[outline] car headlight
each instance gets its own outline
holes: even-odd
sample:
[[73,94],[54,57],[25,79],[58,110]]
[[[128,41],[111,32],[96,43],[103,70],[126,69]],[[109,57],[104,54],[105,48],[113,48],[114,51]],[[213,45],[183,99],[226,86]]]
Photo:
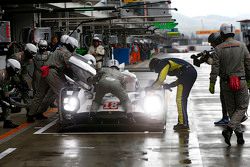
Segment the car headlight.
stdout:
[[73,96],[67,96],[69,97],[65,97],[63,100],[63,106],[65,111],[73,112],[79,109],[80,105],[79,99],[77,97]]
[[160,96],[156,95],[146,95],[146,97],[144,99],[144,105],[143,103],[144,110],[146,113],[147,114],[152,116],[156,116],[161,114],[163,110],[163,104]]

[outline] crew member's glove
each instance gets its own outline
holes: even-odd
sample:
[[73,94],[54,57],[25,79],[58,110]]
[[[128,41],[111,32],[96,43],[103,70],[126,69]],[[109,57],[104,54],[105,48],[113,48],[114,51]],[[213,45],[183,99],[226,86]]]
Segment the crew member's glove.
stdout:
[[165,89],[167,89],[171,91],[173,90],[170,88],[178,86],[179,82],[179,80],[177,80],[169,84],[164,84],[163,87]]
[[165,89],[169,89],[169,91],[172,87],[171,84],[164,84],[163,87]]
[[215,92],[215,83],[211,82],[210,83],[209,88],[209,92],[212,94],[216,93]]

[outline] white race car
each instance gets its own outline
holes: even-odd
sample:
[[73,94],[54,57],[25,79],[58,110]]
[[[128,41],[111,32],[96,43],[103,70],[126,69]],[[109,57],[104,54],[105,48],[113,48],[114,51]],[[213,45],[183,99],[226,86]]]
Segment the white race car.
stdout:
[[60,130],[81,131],[165,131],[166,118],[164,89],[148,91],[140,91],[138,85],[138,81],[135,75],[127,71],[124,71],[124,75],[126,75],[129,82],[126,86],[127,92],[132,104],[132,113],[126,113],[122,107],[118,98],[109,93],[104,96],[102,104],[97,112],[90,112],[90,108],[94,96],[94,92],[92,92],[91,86],[87,84],[87,78],[97,74],[95,70],[83,57],[75,56],[70,59],[71,66],[76,77],[74,80],[67,78],[72,82],[68,86],[61,90],[60,97],[59,110]]

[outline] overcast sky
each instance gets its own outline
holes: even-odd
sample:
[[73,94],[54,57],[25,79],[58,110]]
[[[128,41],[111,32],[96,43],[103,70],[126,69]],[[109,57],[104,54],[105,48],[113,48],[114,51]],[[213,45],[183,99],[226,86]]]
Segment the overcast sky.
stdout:
[[178,8],[178,13],[188,16],[192,17],[195,16],[218,15],[232,17],[236,17],[240,15],[248,15],[250,20],[250,0],[172,0],[172,5],[170,6]]

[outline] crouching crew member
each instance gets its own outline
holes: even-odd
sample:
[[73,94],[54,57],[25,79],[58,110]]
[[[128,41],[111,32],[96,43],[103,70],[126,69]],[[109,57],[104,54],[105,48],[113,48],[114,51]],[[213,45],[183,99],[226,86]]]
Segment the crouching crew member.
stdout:
[[90,110],[93,112],[96,112],[101,104],[103,98],[105,94],[110,93],[111,93],[119,99],[121,104],[125,111],[125,112],[130,113],[132,105],[129,98],[125,88],[126,88],[126,83],[124,74],[123,74],[119,71],[119,67],[115,64],[111,65],[110,64],[110,68],[102,68],[98,71],[97,75],[93,77],[88,80],[90,84],[94,84],[95,86],[96,93]]
[[[2,93],[1,98],[2,98],[1,101],[6,99],[3,98],[8,98],[9,94],[10,93],[5,90],[4,90],[8,85],[11,81],[12,77],[13,77],[17,74],[20,74],[21,69],[21,65],[17,60],[13,59],[8,59],[6,62],[6,68],[1,70],[0,71],[0,77],[1,95]],[[8,106],[5,104],[1,102],[2,114],[3,122],[4,120],[3,128],[15,128],[19,126],[15,124],[10,120],[10,106]]]
[[[32,80],[31,75],[32,71],[33,61],[32,62],[33,57],[37,54],[37,48],[34,44],[28,43],[25,46],[24,51],[19,52],[9,56],[10,57],[6,57],[6,60],[11,59],[15,59],[19,61],[21,65],[22,69],[21,70],[21,82],[25,82],[28,86],[31,91],[32,89]],[[24,97],[24,100],[29,99],[28,95],[23,95],[28,97]],[[28,92],[24,92],[24,94],[26,93]]]

